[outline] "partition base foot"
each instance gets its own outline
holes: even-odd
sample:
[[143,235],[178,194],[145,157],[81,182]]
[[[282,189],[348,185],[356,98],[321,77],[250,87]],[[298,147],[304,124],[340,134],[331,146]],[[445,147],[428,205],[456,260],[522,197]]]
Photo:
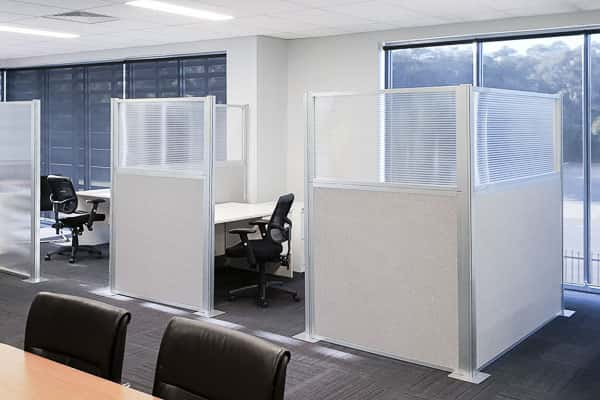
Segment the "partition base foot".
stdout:
[[450,378],[471,383],[475,384],[479,384],[483,382],[492,375],[482,372],[476,371],[472,374],[466,374],[462,372],[454,372],[448,375]]
[[199,311],[194,313],[194,315],[197,315],[206,318],[211,318],[225,314],[226,313],[221,311],[214,309],[213,310],[208,312],[204,311]]
[[305,342],[312,343],[316,343],[320,341],[320,339],[310,336],[307,332],[303,332],[293,336],[294,339],[297,339]]
[[564,309],[560,312],[559,316],[563,317],[568,318],[572,317],[576,312],[572,310]]
[[40,278],[36,279],[31,278],[23,280],[23,282],[34,284],[36,284],[48,281],[48,279],[46,278]]

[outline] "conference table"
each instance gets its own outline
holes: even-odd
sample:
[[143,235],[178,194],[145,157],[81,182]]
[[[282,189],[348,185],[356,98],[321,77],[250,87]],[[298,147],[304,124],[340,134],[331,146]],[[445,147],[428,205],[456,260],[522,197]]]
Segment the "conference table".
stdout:
[[66,366],[4,344],[0,344],[0,398],[14,400],[145,400],[152,400],[157,398],[118,384]]

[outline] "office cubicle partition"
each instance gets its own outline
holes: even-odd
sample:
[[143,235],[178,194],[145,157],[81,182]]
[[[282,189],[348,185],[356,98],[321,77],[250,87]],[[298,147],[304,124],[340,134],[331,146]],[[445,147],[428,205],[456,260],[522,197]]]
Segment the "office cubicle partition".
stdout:
[[216,203],[233,202],[245,202],[247,198],[247,153],[246,146],[247,124],[247,105],[217,104],[215,108],[215,183],[214,187]]
[[474,134],[472,138],[473,165],[471,211],[472,266],[474,277],[474,315],[476,331],[476,368],[482,368],[531,332],[544,325],[562,311],[562,199],[561,166],[561,101],[557,96],[523,92],[514,92],[483,88],[473,89],[473,116]]
[[111,288],[112,292],[194,310],[209,316],[213,311],[213,294],[214,232],[213,166],[215,117],[215,99],[210,96],[205,98],[147,99],[127,100],[112,99],[113,131],[113,174],[111,200]]
[[40,119],[40,104],[38,100],[32,101],[8,102],[0,103],[0,245],[0,271],[14,274],[25,278],[32,282],[40,282],[39,218],[40,214],[40,151],[39,147]]
[[562,311],[561,258],[560,99],[554,96],[476,88],[465,86],[389,90],[366,93],[309,95],[306,202],[307,216],[307,327],[304,338],[328,341],[446,370],[456,378],[478,383],[486,377],[477,370]]

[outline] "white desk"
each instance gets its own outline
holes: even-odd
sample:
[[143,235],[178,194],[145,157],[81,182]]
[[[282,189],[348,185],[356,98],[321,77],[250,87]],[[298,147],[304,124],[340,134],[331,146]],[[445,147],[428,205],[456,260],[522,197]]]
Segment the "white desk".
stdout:
[[228,202],[228,203],[215,204],[215,225],[259,218],[271,215],[276,205],[272,202],[250,204],[252,203],[244,203]]
[[[218,225],[222,225],[241,222],[271,215],[275,206],[273,202],[259,203],[252,204],[248,203],[244,203],[228,202],[215,205],[215,225],[217,225],[217,236],[216,243],[217,255],[223,254],[224,250],[224,246],[228,244],[225,239],[224,228],[219,228]],[[85,201],[97,198],[106,200],[106,202],[99,205],[99,211],[107,216],[104,222],[95,222],[93,231],[84,233],[80,239],[81,244],[99,244],[108,243],[110,234],[109,224],[110,212],[110,198],[111,194],[110,189],[98,189],[77,192],[80,202],[80,209],[87,210],[91,208]]]
[[91,210],[92,206],[85,201],[95,199],[102,199],[106,202],[98,205],[98,212],[106,216],[104,221],[94,222],[92,231],[86,231],[80,238],[80,244],[85,245],[97,245],[109,243],[110,233],[109,221],[110,219],[110,189],[96,189],[77,192],[79,200],[79,209],[87,211]]
[[[239,237],[227,234],[228,230],[240,227],[248,228],[248,221],[271,216],[275,206],[275,202],[250,203],[226,202],[215,205],[215,255],[219,256],[225,254],[225,248],[233,245],[239,241]],[[89,209],[90,207],[85,201],[90,199],[99,198],[107,201],[99,205],[99,211],[107,216],[105,221],[94,223],[94,230],[90,232],[86,231],[80,238],[81,244],[105,244],[109,242],[110,232],[109,224],[110,216],[110,189],[97,189],[77,192],[80,202],[80,209]],[[296,241],[294,252],[297,256],[293,257],[294,270],[298,264],[295,260],[302,262],[303,245],[300,230],[301,219],[295,223],[296,229],[295,235]],[[292,277],[292,270],[283,267],[275,274]],[[259,238],[258,232],[254,237]]]

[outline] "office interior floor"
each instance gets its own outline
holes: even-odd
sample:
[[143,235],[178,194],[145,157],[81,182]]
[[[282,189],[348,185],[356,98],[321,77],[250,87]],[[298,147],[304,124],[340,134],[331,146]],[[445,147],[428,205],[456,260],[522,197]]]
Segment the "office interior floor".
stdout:
[[[292,303],[286,295],[272,301],[272,307],[265,309],[256,308],[251,301],[217,302],[218,307],[228,312],[212,322],[254,334],[287,347],[292,353],[286,388],[286,400],[301,400],[417,400],[422,399],[486,400],[531,400],[598,399],[600,390],[600,296],[573,292],[566,292],[567,308],[577,310],[576,315],[569,319],[557,318],[486,369],[493,376],[481,385],[473,385],[448,378],[447,373],[325,343],[308,344],[288,337],[304,322],[289,311],[303,308],[303,303]],[[134,315],[128,333],[123,380],[137,389],[150,392],[160,339],[169,319],[174,315],[199,318],[188,312],[131,299],[107,295],[103,289],[107,281],[107,259],[82,259],[79,265],[69,265],[63,257],[43,264],[45,274],[50,281],[34,285],[26,283],[13,276],[0,274],[0,342],[22,347],[26,316],[31,301],[38,291],[47,290],[90,297],[126,308]],[[226,277],[231,282],[239,278]],[[286,318],[276,317],[279,312]]]

